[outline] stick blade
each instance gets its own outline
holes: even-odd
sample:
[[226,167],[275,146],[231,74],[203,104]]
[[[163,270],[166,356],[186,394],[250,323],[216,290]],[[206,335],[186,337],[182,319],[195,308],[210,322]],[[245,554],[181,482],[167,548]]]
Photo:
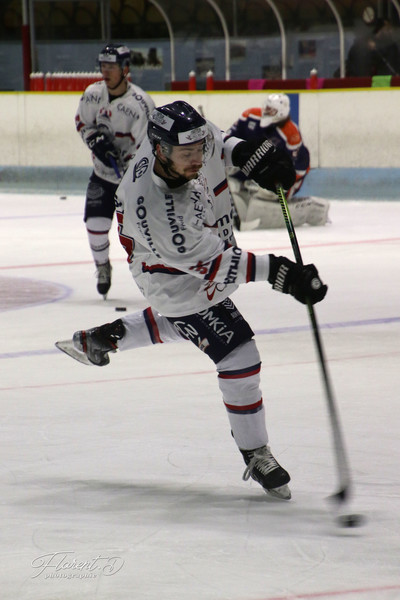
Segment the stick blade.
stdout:
[[339,490],[339,491],[329,496],[328,499],[331,502],[337,505],[343,504],[349,500],[351,495],[350,484],[348,483],[344,485]]
[[80,351],[75,347],[72,339],[64,340],[55,342],[55,346],[60,350],[75,360],[81,363],[89,366],[93,366],[93,363],[90,362],[86,354]]

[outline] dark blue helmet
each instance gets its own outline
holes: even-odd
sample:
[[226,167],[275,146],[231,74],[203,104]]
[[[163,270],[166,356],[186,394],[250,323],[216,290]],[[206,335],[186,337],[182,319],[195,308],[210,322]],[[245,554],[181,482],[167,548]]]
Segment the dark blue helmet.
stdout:
[[155,151],[157,143],[163,145],[162,143],[172,146],[186,145],[205,140],[210,133],[206,120],[190,105],[183,101],[177,101],[154,109],[150,116],[148,126],[148,136]]
[[99,64],[104,62],[109,63],[117,63],[122,68],[130,65],[130,51],[128,47],[124,45],[120,44],[109,43],[102,49],[98,57]]

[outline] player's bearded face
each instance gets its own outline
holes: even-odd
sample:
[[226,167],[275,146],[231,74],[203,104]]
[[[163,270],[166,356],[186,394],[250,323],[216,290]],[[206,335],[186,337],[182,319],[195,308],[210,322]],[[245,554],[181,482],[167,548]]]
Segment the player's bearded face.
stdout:
[[106,85],[110,89],[112,89],[120,83],[121,83],[121,78],[124,73],[121,68],[117,63],[109,63],[101,62],[101,72]]
[[172,162],[170,169],[172,171],[178,175],[184,177],[189,180],[197,177],[198,172],[202,166],[203,162],[203,142],[201,141],[194,144],[183,146],[174,146],[171,154],[169,158]]

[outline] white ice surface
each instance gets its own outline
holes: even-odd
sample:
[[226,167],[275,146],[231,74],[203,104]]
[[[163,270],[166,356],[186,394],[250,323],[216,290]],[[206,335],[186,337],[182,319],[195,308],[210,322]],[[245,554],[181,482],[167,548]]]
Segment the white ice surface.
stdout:
[[[126,306],[130,312],[146,307],[131,277],[115,232],[112,239],[113,284],[107,302],[97,296],[93,266],[82,220],[84,197],[4,195],[0,195],[0,277],[2,306],[0,359],[1,391],[0,549],[1,555],[0,596],[2,600],[266,600],[398,600],[400,596],[400,472],[399,468],[400,276],[400,202],[332,201],[330,213],[332,224],[319,228],[299,227],[297,234],[305,262],[315,262],[330,288],[326,300],[316,308],[354,482],[354,496],[343,512],[363,513],[368,520],[363,528],[344,530],[338,527],[326,497],[337,490],[337,474],[325,395],[306,308],[262,283],[245,285],[232,298],[252,325],[263,361],[262,384],[272,451],[291,474],[292,501],[286,503],[269,499],[257,484],[240,480],[245,465],[232,440],[211,361],[190,344],[163,345],[112,355],[108,368],[87,367],[71,360],[53,347],[55,340],[70,337],[74,331],[117,319],[116,306]],[[239,245],[246,249],[293,256],[286,230],[238,233]],[[60,286],[60,300],[15,310],[12,294],[33,295],[49,282]]]

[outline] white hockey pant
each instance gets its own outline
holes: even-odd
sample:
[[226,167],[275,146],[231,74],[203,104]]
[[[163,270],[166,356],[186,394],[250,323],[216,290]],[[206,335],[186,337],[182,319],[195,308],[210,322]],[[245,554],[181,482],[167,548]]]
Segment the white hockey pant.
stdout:
[[[268,437],[265,422],[265,412],[260,385],[260,356],[254,340],[248,340],[236,348],[216,364],[218,375],[218,381],[234,438],[239,448],[244,449],[255,449],[268,443]],[[186,340],[180,336],[173,325],[164,317],[150,308],[121,317],[127,333],[118,343],[118,348],[122,351],[151,345],[157,343],[181,342]]]

